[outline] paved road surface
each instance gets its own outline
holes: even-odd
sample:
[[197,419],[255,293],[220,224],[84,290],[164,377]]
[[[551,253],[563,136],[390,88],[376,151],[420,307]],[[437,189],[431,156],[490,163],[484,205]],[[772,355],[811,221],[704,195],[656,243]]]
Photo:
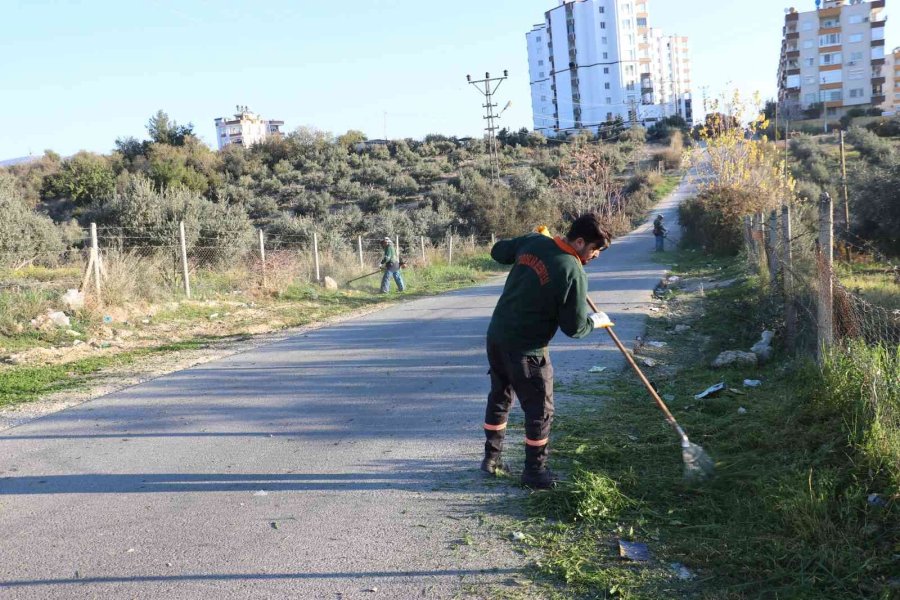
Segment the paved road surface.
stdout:
[[[523,491],[509,484],[483,480],[477,470],[483,439],[481,425],[488,382],[483,347],[483,334],[503,281],[499,279],[479,287],[412,302],[178,373],[0,432],[0,598],[445,598],[470,597],[515,578],[524,567],[522,559],[480,515],[498,515]],[[653,242],[649,223],[618,242],[589,268],[593,298],[615,318],[620,338],[631,339],[643,329],[643,313],[664,268],[651,260]],[[586,340],[554,339],[552,354],[559,381],[582,377],[593,364],[623,364],[606,337],[597,334]],[[680,192],[662,205],[671,225]]]

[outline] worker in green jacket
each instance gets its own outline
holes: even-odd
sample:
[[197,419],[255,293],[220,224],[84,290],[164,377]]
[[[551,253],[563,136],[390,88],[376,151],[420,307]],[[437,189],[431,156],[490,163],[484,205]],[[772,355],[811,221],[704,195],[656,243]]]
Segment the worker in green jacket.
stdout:
[[389,236],[382,239],[382,246],[384,250],[384,254],[381,262],[381,266],[384,271],[381,284],[381,293],[385,294],[389,292],[390,288],[390,279],[393,278],[400,292],[405,291],[405,284],[402,276],[401,267],[401,261],[398,254],[398,250],[394,247],[393,242]]
[[502,264],[513,265],[487,331],[487,355],[490,368],[491,388],[488,398],[484,427],[486,437],[485,456],[480,468],[487,473],[509,472],[501,457],[508,416],[515,393],[525,414],[526,458],[521,480],[524,485],[536,489],[545,489],[554,486],[555,478],[546,466],[550,431],[553,414],[553,371],[547,347],[558,328],[572,338],[583,338],[595,329],[612,325],[605,313],[590,313],[587,304],[587,278],[583,267],[611,245],[611,237],[594,213],[576,219],[565,237],[551,237],[546,233],[536,233],[497,242],[490,251],[493,259]]

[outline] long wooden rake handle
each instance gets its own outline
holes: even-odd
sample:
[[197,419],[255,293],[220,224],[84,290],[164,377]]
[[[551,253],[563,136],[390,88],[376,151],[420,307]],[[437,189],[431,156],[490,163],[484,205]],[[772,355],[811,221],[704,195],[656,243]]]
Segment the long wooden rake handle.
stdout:
[[[679,425],[667,406],[638,366],[631,355],[625,348],[611,327],[605,327],[606,330],[613,341],[642,382],[660,409],[661,409],[669,423],[684,440],[687,440],[687,436],[683,430]],[[587,297],[587,303],[594,312],[601,312],[597,307],[590,297]]]

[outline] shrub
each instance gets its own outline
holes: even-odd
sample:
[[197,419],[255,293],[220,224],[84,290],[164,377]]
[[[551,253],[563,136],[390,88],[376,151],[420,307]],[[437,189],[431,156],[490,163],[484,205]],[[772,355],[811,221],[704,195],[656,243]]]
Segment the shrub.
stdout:
[[44,262],[52,258],[49,254],[62,252],[65,248],[60,229],[56,227],[50,219],[31,210],[20,194],[13,177],[0,173],[0,248],[0,264],[7,266],[16,266],[22,262],[37,258]]
[[737,255],[742,248],[743,240],[741,215],[756,213],[757,201],[751,191],[729,188],[713,187],[702,192],[697,196],[684,202],[679,208],[679,221],[683,229],[683,236],[682,240],[685,245],[701,248],[710,253],[721,255]]

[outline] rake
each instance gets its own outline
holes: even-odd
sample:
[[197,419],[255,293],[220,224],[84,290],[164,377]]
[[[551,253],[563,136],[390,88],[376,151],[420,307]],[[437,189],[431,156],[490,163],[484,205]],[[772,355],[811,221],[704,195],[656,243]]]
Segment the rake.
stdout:
[[[605,328],[614,343],[626,359],[665,416],[666,420],[673,428],[681,439],[682,456],[684,465],[684,478],[688,481],[702,481],[714,475],[714,462],[701,446],[691,442],[653,386],[638,366],[631,355],[627,351],[613,330],[611,324]],[[591,309],[595,312],[600,312],[594,302],[588,296],[587,301]]]

